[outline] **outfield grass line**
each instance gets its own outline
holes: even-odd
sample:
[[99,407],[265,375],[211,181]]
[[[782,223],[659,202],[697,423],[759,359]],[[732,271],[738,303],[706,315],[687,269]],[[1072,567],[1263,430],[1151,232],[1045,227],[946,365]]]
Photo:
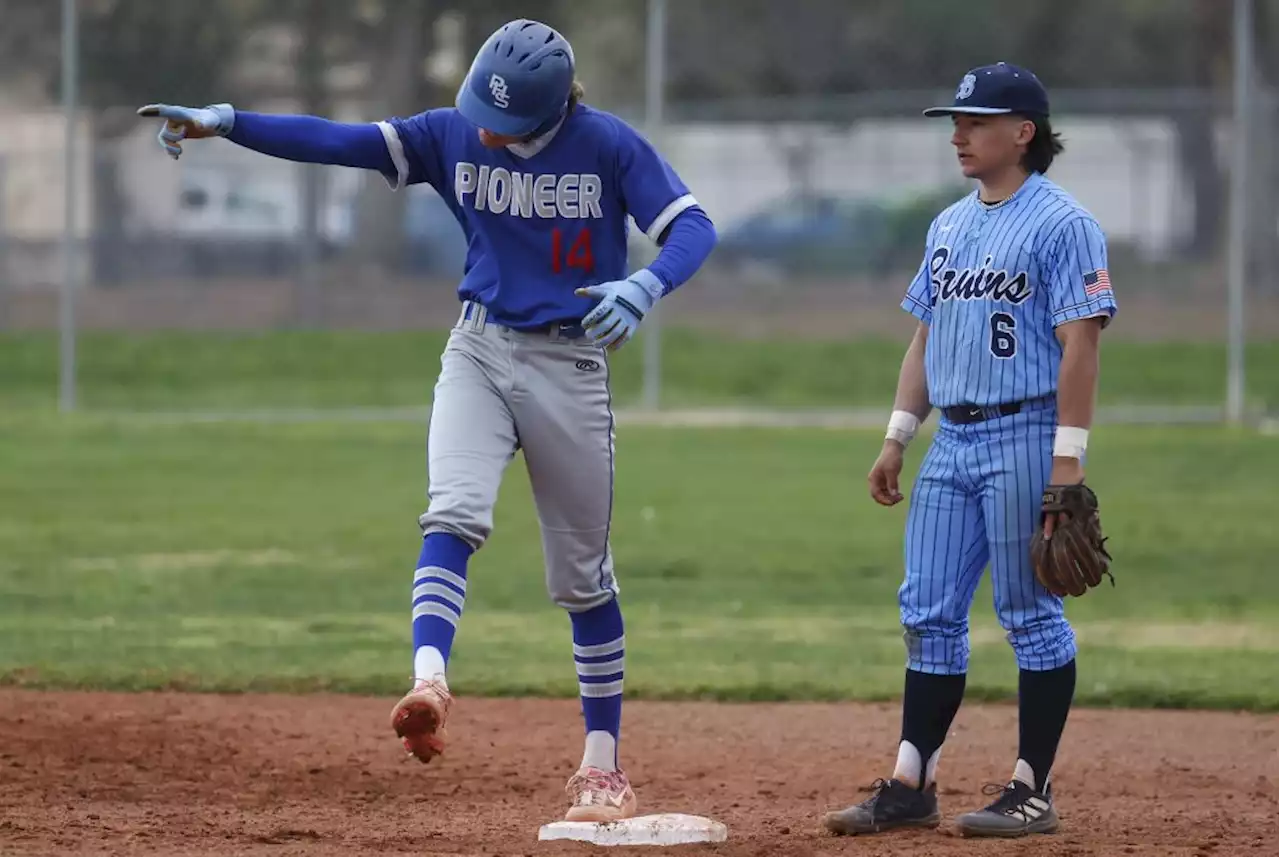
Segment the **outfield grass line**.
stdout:
[[[780,428],[854,430],[883,428],[887,409],[878,407],[806,409],[710,406],[686,408],[653,409],[624,407],[614,411],[618,425],[663,428]],[[414,423],[426,426],[431,416],[430,406],[416,407],[287,408],[155,411],[85,410],[85,416],[128,424],[171,425],[234,423],[268,424],[325,423]],[[1133,405],[1099,405],[1095,417],[1095,425],[1191,425],[1217,424],[1226,421],[1223,408],[1216,406],[1182,405]],[[1245,422],[1265,434],[1274,434],[1275,419],[1259,412],[1247,416]]]
[[[741,408],[700,408],[657,410],[623,410],[618,413],[619,425],[642,425],[648,427],[683,428],[705,427],[710,428],[796,428],[881,429],[885,422],[887,408],[865,407],[846,409],[804,410]],[[1094,424],[1146,425],[1216,424],[1224,421],[1222,408],[1208,406],[1146,405],[1098,406]]]
[[[393,698],[404,692],[405,677],[391,674],[350,676],[319,675],[303,672],[262,676],[229,676],[154,670],[100,671],[87,675],[68,673],[54,666],[0,670],[0,687],[50,691],[167,692],[226,694],[266,693],[273,694],[341,693],[360,696]],[[724,686],[710,683],[660,684],[629,679],[626,690],[627,701],[668,702],[698,701],[731,704],[770,703],[900,704],[900,684],[856,691],[828,684],[762,682],[749,685]],[[1154,683],[1140,686],[1112,687],[1104,683],[1078,685],[1073,704],[1078,709],[1195,710],[1275,714],[1275,699],[1226,690],[1202,690]],[[578,685],[572,681],[480,681],[450,683],[458,698],[576,699]],[[966,703],[1017,705],[1016,685],[972,678],[966,686]]]
[[[93,557],[76,557],[65,561],[65,570],[75,573],[126,573],[189,572],[224,567],[265,568],[298,564],[303,561],[299,553],[276,547],[268,547],[252,551],[224,549]],[[333,567],[332,562],[327,562],[327,567]]]
[[177,425],[234,423],[277,424],[308,423],[421,423],[426,426],[432,410],[429,406],[402,407],[392,406],[368,407],[296,408],[266,408],[207,410],[147,410],[83,409],[80,413],[88,417],[129,425]]
[[[390,695],[402,691],[412,670],[411,589],[423,488],[423,428],[405,424],[124,426],[94,418],[5,414],[0,529],[0,672],[11,682],[65,686],[174,687],[233,690],[341,689]],[[628,686],[641,696],[733,698],[878,698],[900,692],[905,652],[897,621],[906,505],[887,511],[864,498],[857,471],[881,446],[879,424],[864,431],[625,428],[612,523],[629,637]],[[1115,553],[1118,585],[1070,602],[1067,612],[1080,637],[1081,693],[1101,704],[1267,708],[1276,706],[1275,441],[1235,427],[1113,428],[1090,461]],[[466,695],[576,692],[568,621],[546,596],[539,524],[525,468],[514,466],[495,509],[494,533],[467,568],[474,583],[453,649],[452,676]],[[972,616],[972,679],[994,697],[1016,695],[1017,664],[992,611],[990,576],[980,585]],[[1165,496],[1201,512],[1202,526],[1191,529],[1151,510],[1150,497]],[[911,485],[923,456],[912,454],[901,477]]]
[[[1098,644],[1115,645],[1131,650],[1196,650],[1280,652],[1276,626],[1257,623],[1210,621],[1167,622],[1160,621],[1091,621],[1071,623],[1081,646]],[[1005,641],[1005,632],[999,626],[970,627],[970,639],[972,645],[986,645]]]
[[[673,643],[714,643],[734,639],[767,639],[771,645],[828,646],[856,635],[871,635],[893,645],[903,631],[889,609],[883,614],[832,615],[797,613],[758,617],[706,617],[675,613],[663,614],[666,621],[650,627],[634,627],[628,632],[636,647],[665,646]],[[318,613],[308,616],[190,614],[172,617],[175,636],[166,639],[176,646],[184,639],[254,642],[266,640],[303,644],[309,640],[366,639],[389,643],[408,635],[408,612],[359,614]],[[1262,622],[1203,620],[1174,621],[1090,620],[1071,622],[1081,646],[1118,646],[1127,650],[1176,651],[1240,651],[1280,653],[1275,625]],[[483,639],[511,647],[542,644],[559,616],[479,608],[467,613],[467,638]],[[0,617],[0,631],[77,633],[110,629],[119,634],[139,633],[154,625],[152,620],[105,615],[90,617],[54,617],[33,615]],[[1006,645],[1005,631],[985,615],[970,625],[969,638],[972,647],[1000,647]]]

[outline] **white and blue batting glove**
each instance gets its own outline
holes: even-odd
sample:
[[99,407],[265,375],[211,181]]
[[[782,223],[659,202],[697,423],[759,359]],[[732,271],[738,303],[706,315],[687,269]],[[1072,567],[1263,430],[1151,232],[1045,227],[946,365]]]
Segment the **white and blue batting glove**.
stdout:
[[181,141],[185,139],[200,139],[218,136],[226,136],[234,127],[235,113],[232,105],[224,103],[201,108],[194,108],[163,104],[150,104],[138,109],[137,114],[141,116],[163,118],[165,123],[158,135],[158,140],[167,153],[176,160],[182,154]]
[[663,295],[664,287],[660,279],[647,269],[640,269],[625,280],[613,281],[577,289],[576,295],[597,298],[601,300],[582,320],[582,326],[594,345],[611,350],[619,349],[632,338],[646,315]]

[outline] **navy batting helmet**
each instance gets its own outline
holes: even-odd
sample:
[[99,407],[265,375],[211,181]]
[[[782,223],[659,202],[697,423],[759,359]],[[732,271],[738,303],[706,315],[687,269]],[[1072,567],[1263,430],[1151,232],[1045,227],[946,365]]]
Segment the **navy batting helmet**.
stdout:
[[460,113],[472,123],[493,133],[509,136],[524,137],[548,130],[563,115],[575,76],[574,57],[570,44],[559,32],[540,22],[522,19],[508,23],[493,33],[479,50],[457,95],[456,104]]

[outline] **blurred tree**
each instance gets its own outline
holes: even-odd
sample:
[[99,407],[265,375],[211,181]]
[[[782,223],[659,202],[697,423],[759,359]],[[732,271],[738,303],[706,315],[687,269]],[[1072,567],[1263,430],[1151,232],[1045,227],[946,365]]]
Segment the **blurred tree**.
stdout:
[[[855,5],[839,0],[794,0],[785,4],[762,0],[701,0],[697,3],[672,4],[670,98],[689,101],[932,89],[949,94],[964,69],[1004,59],[1033,68],[1052,92],[1070,89],[1104,90],[1112,97],[1124,90],[1164,89],[1140,109],[1168,116],[1177,131],[1177,151],[1196,198],[1191,254],[1205,256],[1219,247],[1225,200],[1226,177],[1216,154],[1212,119],[1229,115],[1232,60],[1230,0],[1074,0],[1070,3],[1015,0],[969,0],[960,4],[933,0],[870,0]],[[1257,52],[1269,81],[1276,80],[1275,2],[1255,1]],[[916,107],[885,102],[884,110],[914,112]]]
[[[364,4],[370,29],[368,45],[375,48],[366,56],[368,71],[363,101],[370,119],[412,115],[422,110],[428,102],[424,58],[429,48],[429,28],[440,11],[440,4],[431,0],[379,0]],[[355,237],[357,261],[373,266],[381,266],[392,260],[402,260],[405,239],[404,214],[409,195],[405,192],[391,193],[380,178],[367,176],[357,200]]]
[[7,99],[28,98],[47,98],[51,77],[60,62],[60,4],[46,0],[0,0],[0,76],[5,82],[4,90]]
[[[949,96],[962,69],[1003,58],[1033,67],[1052,90],[1089,89],[1118,98],[1124,90],[1165,89],[1147,108],[1172,118],[1179,132],[1178,150],[1196,197],[1195,248],[1207,252],[1218,240],[1225,184],[1206,107],[1223,116],[1230,107],[1231,55],[1230,0],[1073,0],[1069,3],[1016,0],[859,0],[697,0],[668,0],[668,97],[671,102],[925,90]],[[473,52],[493,29],[516,16],[538,17],[560,28],[574,41],[589,99],[613,108],[643,104],[646,0],[298,0],[209,0],[205,3],[157,3],[152,0],[82,0],[82,95],[105,141],[133,126],[132,106],[150,99],[203,104],[213,100],[290,99],[305,111],[321,113],[356,102],[370,119],[451,103]],[[53,0],[0,0],[0,72],[10,99],[35,91],[56,100],[59,83],[59,4]],[[360,200],[359,239],[370,260],[394,257],[405,194],[389,194],[374,180]],[[1259,80],[1276,84],[1276,2],[1254,0]],[[253,54],[262,33],[294,50],[269,68]],[[119,211],[108,165],[98,179],[99,215]],[[456,24],[455,46],[436,45],[442,15]],[[1170,93],[1193,86],[1216,94],[1207,102],[1190,91],[1181,103]],[[432,53],[447,46],[461,61],[431,64]],[[917,105],[887,101],[882,108],[913,114]],[[1260,128],[1258,139],[1272,153],[1276,137]],[[106,229],[120,224],[119,216],[98,217]]]
[[[1280,254],[1280,195],[1268,192],[1251,194],[1253,205],[1251,216],[1253,231],[1249,245],[1252,251],[1250,282],[1258,290],[1274,293],[1276,262]],[[1270,93],[1258,94],[1258,107],[1252,129],[1251,180],[1260,188],[1276,188],[1280,183],[1280,141],[1275,132],[1280,116],[1280,105]],[[1274,94],[1280,71],[1277,52],[1280,45],[1280,4],[1266,0],[1255,0],[1255,67],[1258,81]]]
[[[1222,249],[1231,226],[1227,217],[1229,175],[1215,143],[1215,130],[1212,120],[1218,116],[1229,116],[1233,106],[1235,60],[1232,3],[1221,0],[1194,0],[1189,31],[1182,34],[1189,49],[1184,52],[1190,69],[1190,85],[1211,93],[1212,110],[1195,104],[1170,112],[1178,133],[1178,150],[1182,164],[1192,183],[1194,201],[1192,240],[1186,249],[1191,256],[1207,257]],[[1275,4],[1266,0],[1253,0],[1253,67],[1250,71],[1253,85],[1276,82]],[[1244,167],[1252,172],[1261,167],[1258,178],[1274,188],[1276,181],[1275,159],[1274,111],[1261,112],[1255,117],[1252,144],[1264,152],[1255,152],[1251,164]],[[1275,217],[1263,217],[1264,229],[1255,232],[1250,243],[1255,249],[1263,247],[1274,260]],[[1266,210],[1274,211],[1275,195],[1267,194]],[[1264,134],[1258,134],[1257,119],[1262,119],[1266,126]],[[1252,196],[1261,202],[1264,194]]]
[[[293,13],[292,20],[300,22],[296,64],[297,94],[301,112],[315,116],[329,116],[332,109],[328,76],[331,56],[330,45],[335,33],[335,22],[344,22],[343,8],[331,0],[291,0],[273,7],[275,11],[286,10]],[[297,279],[294,320],[303,326],[308,326],[319,318],[318,295],[320,272],[321,238],[320,227],[323,208],[328,202],[325,191],[327,170],[319,165],[303,165],[301,169],[302,178],[299,205],[301,232],[299,246],[299,275]]]
[[[580,71],[578,76],[586,89],[588,100],[601,105],[638,107],[644,103],[645,95],[646,23],[645,0],[629,0],[609,4],[607,14],[601,14],[601,4],[595,0],[559,0],[547,4],[550,8],[548,22],[560,29],[575,47],[575,60]],[[669,46],[665,56],[669,65],[671,60]],[[629,117],[639,121],[642,117]]]
[[[79,83],[81,102],[91,118],[96,143],[93,160],[94,276],[110,281],[116,278],[126,247],[122,240],[125,204],[119,181],[116,149],[111,143],[138,126],[134,108],[150,101],[197,105],[230,98],[228,71],[236,54],[240,35],[256,11],[260,0],[224,0],[206,5],[176,3],[158,4],[144,0],[80,0],[80,52]],[[60,59],[41,70],[53,97],[61,87]],[[60,20],[56,18],[51,38],[57,43]],[[49,57],[49,52],[35,49],[40,56]],[[53,8],[61,4],[38,0]]]
[[[115,278],[126,251],[122,238],[125,206],[112,142],[138,125],[133,109],[148,101],[204,104],[218,96],[226,98],[228,58],[235,55],[239,35],[261,0],[225,0],[202,7],[195,4],[157,4],[143,0],[79,0],[79,100],[94,129],[92,156],[94,236],[92,273],[106,282]],[[3,0],[0,7],[0,75],[18,74],[54,102],[61,90],[61,4],[50,0]]]
[[[1227,198],[1227,176],[1219,165],[1215,149],[1212,116],[1201,109],[1174,110],[1170,117],[1177,130],[1178,151],[1184,170],[1191,182],[1194,199],[1192,232],[1187,251],[1191,256],[1207,256],[1220,247],[1228,226],[1224,217]],[[1229,5],[1216,0],[1195,0],[1193,32],[1189,34],[1187,55],[1191,65],[1191,86],[1215,90],[1225,95],[1230,92],[1232,64],[1232,23]]]
[[1194,25],[1193,0],[1075,0],[1071,3],[1028,3],[1023,0],[968,0],[964,3],[946,3],[935,0],[869,0],[854,5],[840,0],[796,0],[783,4],[765,0],[702,0],[696,3],[671,3],[672,97],[691,98],[857,92],[873,89],[950,89],[962,69],[1003,59],[1032,67],[1055,88],[1175,86],[1189,84],[1192,70],[1183,49]]

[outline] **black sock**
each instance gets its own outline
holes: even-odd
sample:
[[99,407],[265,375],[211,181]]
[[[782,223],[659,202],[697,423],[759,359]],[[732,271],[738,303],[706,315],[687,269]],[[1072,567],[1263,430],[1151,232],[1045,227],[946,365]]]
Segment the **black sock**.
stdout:
[[929,759],[942,745],[959,708],[964,694],[966,675],[939,675],[923,673],[907,669],[904,691],[901,740],[909,742],[918,750],[921,758],[920,788],[924,788]]
[[1034,789],[1044,793],[1071,705],[1076,682],[1076,663],[1074,659],[1062,667],[1047,671],[1019,670],[1019,758],[1031,766],[1035,780]]

